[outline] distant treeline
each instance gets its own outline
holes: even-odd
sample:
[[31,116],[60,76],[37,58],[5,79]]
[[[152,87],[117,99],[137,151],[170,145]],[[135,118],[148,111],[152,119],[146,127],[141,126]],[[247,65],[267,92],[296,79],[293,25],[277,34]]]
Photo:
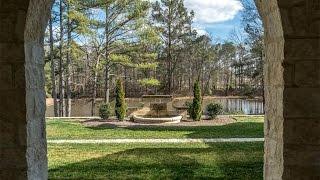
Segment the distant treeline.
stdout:
[[204,34],[199,34],[193,26],[195,12],[186,8],[183,0],[163,0],[152,3],[145,0],[56,0],[53,7],[50,21],[47,29],[45,41],[46,65],[46,84],[47,96],[54,98],[55,116],[70,116],[71,108],[71,99],[76,98],[91,98],[94,107],[96,103],[96,98],[103,98],[106,103],[110,102],[113,98],[116,79],[122,79],[125,91],[127,97],[138,97],[144,94],[160,94],[191,95],[194,83],[199,80],[203,95],[263,95],[263,30],[261,21],[254,4],[250,1],[243,0],[244,9],[242,15],[243,32],[234,31],[230,33],[230,39],[223,42],[215,42],[214,35]]

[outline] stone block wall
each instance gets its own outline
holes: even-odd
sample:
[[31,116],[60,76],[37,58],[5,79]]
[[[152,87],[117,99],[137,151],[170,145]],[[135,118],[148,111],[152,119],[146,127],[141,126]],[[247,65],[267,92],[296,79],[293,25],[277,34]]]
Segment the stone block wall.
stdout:
[[283,179],[290,179],[295,178],[304,179],[320,179],[320,0],[302,0],[288,1],[281,0],[279,3],[284,30],[285,42],[284,52],[285,56],[284,61],[285,77],[284,104],[284,130],[283,134],[284,142],[284,170]]
[[[266,61],[265,65],[266,101],[265,144],[265,166],[264,175],[265,179],[320,179],[320,65],[320,0],[256,0],[265,25]],[[43,58],[43,36],[51,5],[51,0],[0,0],[0,161],[0,179],[47,179],[47,169],[46,144],[44,112],[45,113]]]
[[0,1],[0,160],[0,179],[47,179],[47,157],[44,113],[45,109],[44,76],[43,43],[43,36],[45,27],[47,23],[48,14],[50,10],[51,1],[47,0],[9,0],[5,1]]
[[258,0],[257,2],[265,25],[266,59],[265,71],[266,85],[266,98],[265,145],[265,179],[320,179],[320,72],[320,0]]
[[9,1],[0,1],[0,157],[1,161],[0,166],[0,179],[24,179],[27,175],[27,167],[26,152],[27,148],[26,113],[26,101],[24,65],[25,60],[24,49],[24,29],[29,1],[21,1],[21,5],[17,6],[14,0]]

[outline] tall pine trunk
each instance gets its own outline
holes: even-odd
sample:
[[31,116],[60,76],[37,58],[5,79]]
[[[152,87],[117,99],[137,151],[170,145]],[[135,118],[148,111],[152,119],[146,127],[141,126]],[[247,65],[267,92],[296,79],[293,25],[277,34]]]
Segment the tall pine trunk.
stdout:
[[110,83],[109,85],[110,77],[110,72],[109,55],[109,26],[108,22],[109,14],[109,6],[107,2],[106,7],[106,24],[105,28],[106,42],[105,48],[106,54],[105,52],[106,59],[105,72],[105,103],[109,103],[110,101]]
[[172,54],[171,50],[172,46],[171,37],[172,30],[171,26],[172,16],[172,10],[171,5],[169,5],[168,10],[169,15],[168,30],[168,50],[167,59],[168,63],[167,68],[167,73],[168,79],[167,84],[168,88],[167,90],[167,94],[171,94],[172,92]]
[[109,103],[110,101],[110,82],[109,84],[110,80],[110,68],[108,64],[107,64],[105,68],[105,103]]
[[66,90],[66,95],[65,110],[66,114],[64,114],[68,117],[71,117],[71,91],[70,87],[71,81],[70,75],[71,65],[71,28],[71,24],[69,15],[70,11],[70,2],[68,2],[67,7],[67,52],[66,69],[66,80],[65,84]]
[[54,41],[53,36],[53,30],[52,13],[51,16],[49,20],[49,24],[50,38],[50,52],[51,70],[51,74],[52,92],[52,96],[54,104],[54,116],[57,117],[59,116],[58,108],[58,104],[56,88],[56,84],[55,67],[55,62],[53,52],[53,45]]
[[98,73],[98,68],[100,61],[100,55],[99,57],[98,55],[97,60],[94,71],[94,79],[92,99],[92,104],[91,115],[94,116],[95,114],[96,101],[97,93],[97,89]]
[[63,48],[64,44],[63,33],[63,8],[64,10],[63,4],[63,0],[60,0],[60,44],[59,51],[60,55],[59,64],[59,115],[60,117],[64,117],[65,116],[64,109],[64,89],[64,76],[63,69],[64,71],[63,64]]

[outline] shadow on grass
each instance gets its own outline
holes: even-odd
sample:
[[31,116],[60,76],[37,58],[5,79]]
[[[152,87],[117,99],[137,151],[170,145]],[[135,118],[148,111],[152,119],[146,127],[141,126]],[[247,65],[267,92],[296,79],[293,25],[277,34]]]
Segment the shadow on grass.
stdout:
[[59,179],[63,178],[78,179],[262,179],[263,159],[263,143],[249,144],[233,144],[225,143],[223,144],[213,144],[206,148],[140,148],[130,149],[101,157],[87,160],[62,166],[49,170],[49,175],[50,179]]
[[257,138],[264,137],[263,130],[264,123],[252,122],[238,122],[230,124],[219,126],[162,126],[156,125],[158,126],[146,125],[134,125],[123,127],[124,126],[119,126],[112,124],[104,124],[99,126],[93,127],[85,127],[93,130],[118,129],[126,129],[134,131],[154,131],[158,132],[165,131],[189,131],[193,133],[188,134],[188,138],[210,138],[215,137],[213,138],[223,137],[227,138],[228,137],[232,138],[251,137]]

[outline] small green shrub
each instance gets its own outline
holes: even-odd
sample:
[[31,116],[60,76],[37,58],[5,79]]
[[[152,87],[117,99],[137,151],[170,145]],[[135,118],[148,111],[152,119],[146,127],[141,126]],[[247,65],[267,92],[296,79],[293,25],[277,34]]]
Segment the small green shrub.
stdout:
[[118,79],[116,84],[116,88],[115,93],[116,91],[116,97],[115,112],[116,116],[120,121],[124,120],[126,113],[127,108],[126,106],[125,97],[125,93],[123,88],[122,81],[119,79]]
[[188,116],[189,114],[191,117],[193,106],[192,102],[187,102],[189,101],[185,102],[185,106],[187,109]]
[[99,108],[99,116],[103,119],[105,120],[109,118],[111,114],[111,108],[110,104],[104,104],[106,103],[102,104],[101,104]]
[[245,84],[246,85],[242,85],[242,89],[240,93],[241,95],[249,97],[254,97],[254,95],[256,92],[254,88],[252,86]]
[[202,112],[202,103],[201,90],[199,82],[196,82],[194,85],[194,98],[193,100],[191,114],[190,113],[191,118],[195,121],[199,121],[201,120]]
[[218,115],[222,113],[223,109],[222,105],[220,104],[211,103],[207,105],[206,108],[207,115],[212,119],[215,119],[217,116]]

